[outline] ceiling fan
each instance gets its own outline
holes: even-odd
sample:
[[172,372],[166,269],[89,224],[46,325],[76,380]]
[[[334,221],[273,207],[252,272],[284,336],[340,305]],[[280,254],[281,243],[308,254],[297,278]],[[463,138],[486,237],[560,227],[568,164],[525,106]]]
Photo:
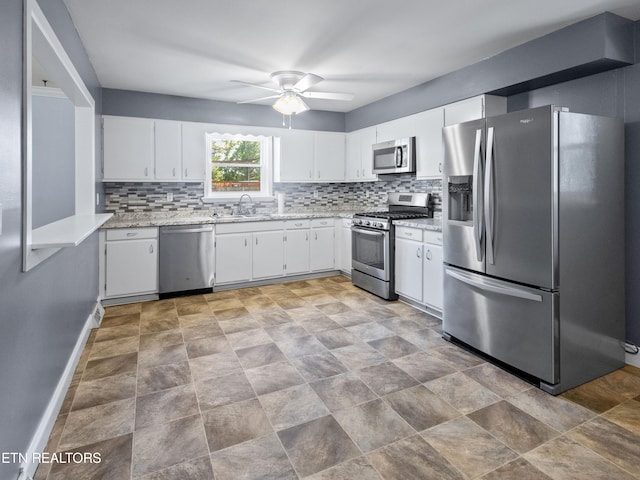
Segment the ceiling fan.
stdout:
[[250,103],[268,99],[277,98],[273,106],[275,110],[284,115],[290,115],[301,113],[311,108],[304,102],[303,98],[335,100],[344,101],[348,101],[353,99],[354,95],[350,93],[312,92],[306,91],[323,80],[320,76],[310,73],[305,73],[297,71],[277,71],[270,75],[271,79],[277,86],[277,88],[236,80],[232,80],[233,82],[267,90],[274,93],[271,95],[246,101],[238,102],[239,103]]

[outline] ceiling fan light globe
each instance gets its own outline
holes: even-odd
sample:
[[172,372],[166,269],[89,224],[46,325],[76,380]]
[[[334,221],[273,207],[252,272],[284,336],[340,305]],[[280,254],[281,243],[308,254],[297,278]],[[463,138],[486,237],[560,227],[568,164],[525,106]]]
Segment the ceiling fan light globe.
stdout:
[[284,94],[274,103],[273,108],[280,113],[284,115],[289,115],[298,114],[303,112],[309,110],[308,106],[296,93],[288,92]]

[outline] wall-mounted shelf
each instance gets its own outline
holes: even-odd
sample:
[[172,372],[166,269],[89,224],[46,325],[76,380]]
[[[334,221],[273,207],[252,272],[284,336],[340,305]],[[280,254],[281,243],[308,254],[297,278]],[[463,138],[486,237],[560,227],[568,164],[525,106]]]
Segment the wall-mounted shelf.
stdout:
[[32,231],[31,249],[59,248],[74,247],[78,245],[90,235],[98,229],[108,220],[114,215],[110,213],[105,214],[81,215],[74,215],[43,226]]

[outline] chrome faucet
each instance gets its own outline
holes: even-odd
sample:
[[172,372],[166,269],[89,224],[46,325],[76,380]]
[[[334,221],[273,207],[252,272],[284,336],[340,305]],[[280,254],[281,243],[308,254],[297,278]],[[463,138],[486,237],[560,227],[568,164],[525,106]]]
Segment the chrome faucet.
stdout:
[[[247,213],[252,213],[253,207],[253,201],[250,195],[246,193],[242,194],[239,200],[238,207],[238,214],[241,215]],[[243,210],[242,206],[242,202],[245,196],[246,197],[247,197],[251,203],[250,202],[251,208],[249,208],[251,209]]]

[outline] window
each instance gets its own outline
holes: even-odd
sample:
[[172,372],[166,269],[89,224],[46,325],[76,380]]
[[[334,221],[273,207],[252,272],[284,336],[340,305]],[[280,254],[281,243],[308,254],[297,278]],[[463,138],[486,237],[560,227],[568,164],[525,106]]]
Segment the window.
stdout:
[[218,198],[238,197],[245,193],[257,196],[271,196],[271,184],[272,142],[271,138],[262,136],[222,134],[207,134],[207,141],[207,190],[206,195],[211,198],[220,197]]

